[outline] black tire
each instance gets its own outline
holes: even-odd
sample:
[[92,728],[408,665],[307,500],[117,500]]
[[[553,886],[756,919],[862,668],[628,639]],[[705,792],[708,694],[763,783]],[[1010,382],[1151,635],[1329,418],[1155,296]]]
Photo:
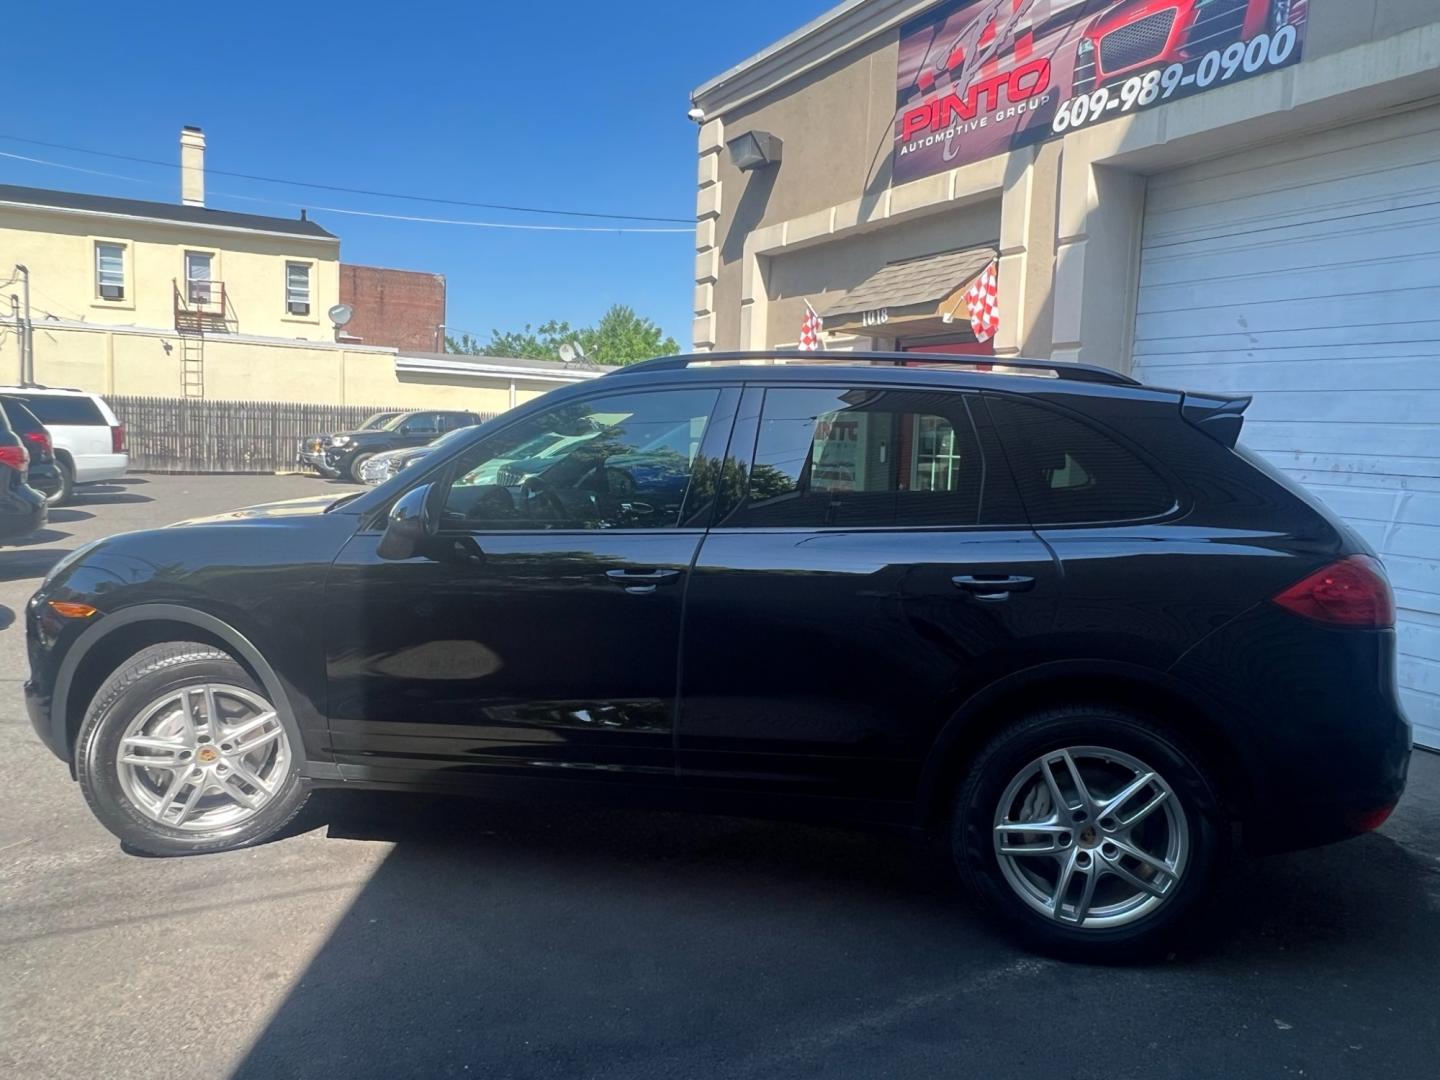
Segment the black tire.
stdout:
[[361,473],[362,466],[376,455],[372,453],[363,453],[356,456],[352,461],[349,467],[349,474],[352,480],[356,483],[364,483]]
[[[958,790],[952,818],[951,849],[960,875],[967,888],[1028,947],[1065,959],[1110,962],[1150,959],[1167,945],[1175,933],[1202,906],[1215,877],[1224,836],[1218,791],[1202,761],[1171,733],[1143,717],[1110,707],[1075,705],[1035,713],[996,735],[977,756]],[[1183,809],[1189,844],[1187,862],[1172,890],[1155,909],[1128,924],[1108,927],[1086,927],[1045,917],[1025,902],[1003,874],[994,841],[996,813],[1009,783],[1038,758],[1066,747],[1102,747],[1140,760],[1165,780]]]
[[51,507],[59,507],[67,505],[73,497],[74,483],[73,468],[62,459],[57,457],[56,462],[57,471],[61,480],[61,485],[59,489],[46,497],[47,505]]
[[302,752],[299,734],[290,720],[280,715],[290,747],[288,771],[271,798],[254,816],[231,826],[205,831],[188,831],[160,823],[144,815],[126,795],[119,779],[117,757],[125,727],[140,709],[162,695],[186,685],[224,682],[264,696],[264,690],[234,658],[210,645],[192,642],[172,642],[149,647],[129,659],[102,685],[88,709],[76,743],[76,773],[85,798],[99,821],[130,848],[161,856],[214,852],[254,845],[277,833],[296,816],[308,796],[308,786],[302,778]]

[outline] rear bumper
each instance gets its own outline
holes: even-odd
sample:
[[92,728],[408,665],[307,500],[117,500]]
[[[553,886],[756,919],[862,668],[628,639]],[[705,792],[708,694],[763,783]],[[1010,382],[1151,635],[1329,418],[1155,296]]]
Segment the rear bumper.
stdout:
[[1202,641],[1176,664],[1171,673],[1208,693],[1246,785],[1243,828],[1247,848],[1263,852],[1291,850],[1340,840],[1379,827],[1404,791],[1412,745],[1412,730],[1400,707],[1395,679],[1395,632],[1329,629],[1295,617],[1267,603],[1258,606]]
[[73,456],[76,483],[92,483],[123,478],[128,473],[129,461],[128,452],[118,454],[90,454]]
[[20,484],[10,490],[0,494],[0,540],[17,540],[31,535],[43,527],[47,519],[47,507],[43,494],[28,485]]

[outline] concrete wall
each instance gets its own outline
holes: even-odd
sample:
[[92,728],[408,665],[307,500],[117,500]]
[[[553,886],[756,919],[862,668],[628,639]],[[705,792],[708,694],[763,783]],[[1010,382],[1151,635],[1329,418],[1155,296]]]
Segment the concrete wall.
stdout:
[[[211,337],[206,339],[204,365],[206,398],[404,406],[465,407],[496,413],[512,406],[509,377],[480,380],[470,375],[464,381],[424,376],[396,377],[394,350],[281,340]],[[178,335],[38,321],[34,329],[35,379],[42,384],[81,388],[106,394],[175,397],[182,394],[180,341]],[[13,383],[20,369],[17,336],[12,325],[0,322],[0,382]],[[525,401],[554,388],[554,384],[519,380],[515,384],[514,404]]]
[[[819,308],[839,286],[896,259],[999,238],[1001,329],[995,341],[998,356],[1022,354],[1128,367],[1147,176],[1213,156],[1368,118],[1440,94],[1440,5],[1434,0],[1363,0],[1311,4],[1302,64],[1091,127],[1057,140],[896,186],[889,182],[899,23],[933,6],[917,0],[874,0],[847,8],[833,23],[816,23],[789,44],[703,88],[696,98],[707,114],[699,132],[694,343],[696,348],[762,348],[796,341],[804,294]],[[765,130],[785,140],[779,166],[740,174],[728,162],[724,144],[749,130]]]
[[438,329],[446,323],[446,280],[439,274],[363,266],[341,263],[339,274],[340,302],[352,307],[355,317],[342,329],[345,337],[367,345],[384,346],[403,350],[432,352],[444,350],[444,343],[437,338]]
[[[211,253],[211,279],[225,283],[227,303],[226,322],[229,332],[328,341],[333,335],[325,312],[339,300],[339,241],[213,229],[180,223],[152,223],[134,219],[34,208],[0,208],[0,265],[25,264],[31,272],[33,318],[38,322],[48,314],[61,318],[105,324],[165,328],[175,325],[173,282],[185,282],[185,251]],[[118,301],[102,299],[97,293],[95,244],[103,240],[125,245],[125,298]],[[286,312],[286,261],[300,261],[312,265],[310,315],[294,316]]]

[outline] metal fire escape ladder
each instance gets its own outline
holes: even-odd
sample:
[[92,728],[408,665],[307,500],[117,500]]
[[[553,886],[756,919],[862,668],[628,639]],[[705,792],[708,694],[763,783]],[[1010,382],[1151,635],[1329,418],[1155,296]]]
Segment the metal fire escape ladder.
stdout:
[[181,289],[178,282],[173,281],[175,328],[180,340],[182,385],[183,397],[204,397],[204,361],[207,330],[214,325],[223,329],[226,309],[224,283],[216,281],[187,281],[185,290]]
[[204,397],[204,336],[203,327],[193,332],[178,328],[180,333],[183,393],[185,397]]

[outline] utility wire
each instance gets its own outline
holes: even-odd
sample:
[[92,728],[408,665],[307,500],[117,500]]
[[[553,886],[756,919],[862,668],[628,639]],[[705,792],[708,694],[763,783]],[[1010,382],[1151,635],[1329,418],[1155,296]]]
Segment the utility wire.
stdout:
[[[207,168],[208,173],[268,183],[376,197],[523,213],[636,221],[649,221],[690,224],[692,219],[541,208],[461,200],[322,184]],[[97,156],[173,169],[182,167],[176,163],[106,152],[0,133],[0,139]]]
[[[232,193],[213,191],[212,195],[275,206],[378,219],[406,222],[451,225],[504,230],[579,233],[626,234],[691,234],[694,228],[645,226],[567,225],[496,222],[395,214],[298,203]],[[158,185],[157,181],[89,169],[27,156],[0,151],[0,157],[144,184]]]

